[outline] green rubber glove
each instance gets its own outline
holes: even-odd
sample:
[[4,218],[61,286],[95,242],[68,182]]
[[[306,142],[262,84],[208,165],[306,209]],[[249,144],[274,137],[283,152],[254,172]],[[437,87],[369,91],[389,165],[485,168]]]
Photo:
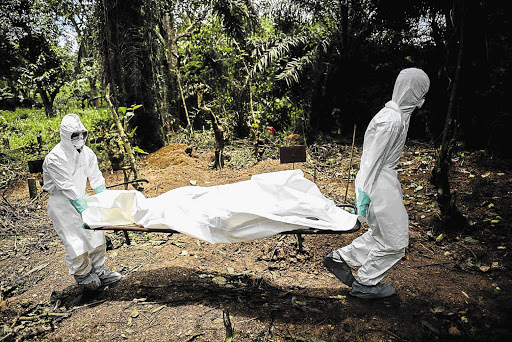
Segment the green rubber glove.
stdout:
[[94,192],[97,194],[102,192],[106,190],[106,186],[105,185],[102,185],[98,186],[98,187],[94,189]]
[[71,203],[78,213],[80,213],[80,214],[88,208],[87,202],[82,197],[75,200],[72,200]]
[[368,207],[370,203],[370,199],[368,195],[359,188],[358,189],[358,193],[356,197],[356,203],[357,211],[358,215],[365,217],[367,216],[367,213]]

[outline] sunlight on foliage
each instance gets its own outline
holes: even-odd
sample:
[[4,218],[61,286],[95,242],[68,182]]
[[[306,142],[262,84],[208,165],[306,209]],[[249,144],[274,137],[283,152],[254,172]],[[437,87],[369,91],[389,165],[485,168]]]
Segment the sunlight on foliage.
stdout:
[[[0,111],[2,131],[0,135],[0,139],[7,138],[12,152],[19,155],[23,159],[42,157],[51,150],[55,144],[60,141],[60,123],[65,113],[54,117],[48,118],[43,109],[24,109],[20,108],[13,112],[9,111]],[[95,136],[95,123],[108,116],[107,111],[102,109],[76,109],[69,111],[79,115],[84,125],[90,132],[90,136]],[[41,137],[43,143],[41,150],[37,141],[37,137]]]

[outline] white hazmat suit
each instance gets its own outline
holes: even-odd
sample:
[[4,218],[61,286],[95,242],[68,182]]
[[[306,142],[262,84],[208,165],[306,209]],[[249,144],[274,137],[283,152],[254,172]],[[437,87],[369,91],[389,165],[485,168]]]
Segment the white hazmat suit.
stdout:
[[47,209],[56,231],[66,250],[65,261],[69,269],[69,273],[74,276],[79,284],[83,281],[93,289],[104,283],[99,277],[93,276],[91,281],[91,273],[104,275],[112,273],[104,268],[106,248],[104,233],[99,231],[84,230],[81,212],[88,207],[83,199],[88,196],[86,192],[87,179],[96,193],[105,190],[105,181],[98,167],[97,158],[93,151],[88,147],[84,146],[87,135],[87,131],[77,114],[67,114],[62,119],[60,129],[61,140],[46,156],[43,165],[43,189],[50,194]]
[[[411,115],[416,107],[421,107],[430,84],[428,76],[421,69],[411,68],[402,70],[396,80],[391,101],[373,117],[367,128],[364,139],[360,168],[355,181],[358,214],[366,216],[369,226],[369,230],[350,244],[330,254],[331,260],[353,267],[360,267],[354,281],[351,272],[337,277],[352,287],[351,295],[365,287],[377,286],[389,269],[402,258],[409,241],[408,224],[408,215],[403,203],[403,196],[396,169],[406,140]],[[382,297],[395,293],[388,284],[388,292],[376,296]],[[374,292],[387,292],[381,289],[374,288]],[[370,293],[366,297],[375,298],[375,294]]]

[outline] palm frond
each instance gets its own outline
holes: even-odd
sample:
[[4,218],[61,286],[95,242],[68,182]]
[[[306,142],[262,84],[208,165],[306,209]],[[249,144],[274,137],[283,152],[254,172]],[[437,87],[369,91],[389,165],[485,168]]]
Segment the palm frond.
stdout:
[[243,41],[248,37],[250,32],[254,32],[258,26],[259,23],[256,11],[250,0],[216,0],[213,4],[213,11],[221,18],[223,26],[229,35],[239,42]]
[[285,37],[284,39],[278,40],[271,44],[261,45],[253,51],[253,57],[258,58],[257,62],[255,63],[251,72],[251,76],[257,73],[265,70],[276,62],[283,59],[292,50],[308,46],[311,42],[311,35],[304,33],[297,34],[299,35]]
[[316,59],[316,49],[307,52],[307,54],[299,58],[294,58],[286,64],[285,69],[281,73],[276,76],[276,79],[285,81],[290,88],[293,84],[300,84],[300,77],[304,72],[307,68],[313,65]]

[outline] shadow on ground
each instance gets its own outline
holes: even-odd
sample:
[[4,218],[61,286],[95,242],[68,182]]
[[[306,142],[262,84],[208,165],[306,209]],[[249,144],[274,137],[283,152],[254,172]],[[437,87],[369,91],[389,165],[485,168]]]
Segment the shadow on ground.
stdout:
[[[172,307],[193,304],[198,304],[222,310],[226,309],[233,314],[248,317],[256,317],[271,324],[328,325],[339,328],[342,333],[360,336],[374,332],[384,332],[393,340],[421,341],[427,339],[445,337],[451,340],[479,340],[485,336],[486,340],[501,340],[506,332],[506,308],[501,322],[493,322],[498,325],[489,332],[464,330],[463,325],[457,324],[461,336],[451,336],[439,330],[448,331],[450,326],[455,326],[454,321],[460,317],[452,313],[458,309],[446,307],[446,303],[437,303],[427,296],[417,295],[413,297],[403,293],[384,299],[374,300],[366,300],[350,297],[348,287],[340,287],[339,283],[327,284],[325,288],[305,289],[298,286],[284,288],[278,287],[264,279],[246,274],[222,274],[207,272],[203,273],[186,268],[176,267],[137,272],[124,278],[119,284],[104,289],[97,293],[83,293],[79,300],[81,304],[93,305],[107,300],[129,302],[142,299]],[[77,305],[77,286],[68,287],[64,292],[72,292],[67,298]],[[442,312],[432,312],[433,307],[443,308]],[[417,318],[415,325],[410,323],[412,318]],[[486,317],[480,317],[483,325]]]

